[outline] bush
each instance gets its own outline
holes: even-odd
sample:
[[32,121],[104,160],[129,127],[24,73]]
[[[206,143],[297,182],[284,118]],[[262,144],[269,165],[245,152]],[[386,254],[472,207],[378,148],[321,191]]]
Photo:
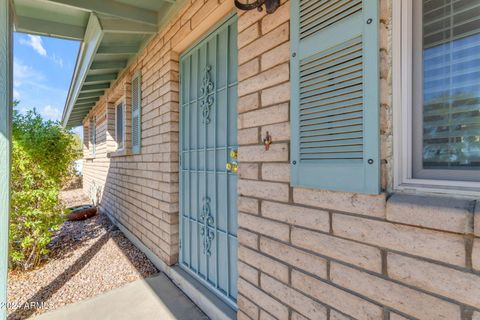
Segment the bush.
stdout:
[[64,209],[59,200],[59,192],[63,183],[74,173],[73,161],[79,157],[77,143],[73,134],[61,127],[58,122],[44,121],[34,109],[25,115],[14,112],[12,134],[13,139],[12,152],[11,202],[10,231],[10,267],[17,268],[29,269],[38,265],[48,255],[48,248],[53,232],[59,228],[63,222]]

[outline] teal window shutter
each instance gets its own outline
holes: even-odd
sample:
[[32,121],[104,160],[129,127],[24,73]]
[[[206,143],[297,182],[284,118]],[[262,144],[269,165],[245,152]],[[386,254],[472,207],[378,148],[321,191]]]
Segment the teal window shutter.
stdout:
[[376,194],[380,192],[379,125],[379,48],[378,1],[373,0],[330,1],[326,0],[291,0],[291,82],[292,88],[291,111],[292,130],[291,157],[292,185],[312,188]]
[[131,87],[132,89],[132,152],[135,154],[139,154],[141,149],[141,80],[140,71],[133,76]]

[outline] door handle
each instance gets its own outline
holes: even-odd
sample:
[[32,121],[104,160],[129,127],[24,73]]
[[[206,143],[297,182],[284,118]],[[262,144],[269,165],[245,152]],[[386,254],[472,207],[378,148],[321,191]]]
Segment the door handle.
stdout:
[[233,173],[237,173],[238,171],[238,163],[234,161],[230,162],[229,161],[226,165],[226,170]]

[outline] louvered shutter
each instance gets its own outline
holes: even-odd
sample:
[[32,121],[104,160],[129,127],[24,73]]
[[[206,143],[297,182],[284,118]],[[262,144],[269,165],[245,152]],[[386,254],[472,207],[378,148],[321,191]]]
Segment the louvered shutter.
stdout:
[[141,147],[141,81],[140,74],[138,73],[133,77],[131,86],[132,90],[132,152],[136,154],[140,153]]
[[292,0],[291,9],[291,48],[292,52],[291,69],[292,101],[291,110],[292,143],[291,147],[292,185],[322,189],[370,193],[375,194],[379,192],[379,83],[378,0]]

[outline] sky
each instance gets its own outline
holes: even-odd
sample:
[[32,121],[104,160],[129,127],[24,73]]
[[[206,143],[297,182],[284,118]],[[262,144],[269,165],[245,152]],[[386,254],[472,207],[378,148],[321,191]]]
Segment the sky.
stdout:
[[[76,41],[65,40],[20,33],[14,33],[14,100],[20,101],[19,106],[16,108],[23,113],[34,108],[41,114],[44,119],[53,120],[61,120],[63,110],[69,87],[74,69],[80,42]],[[80,128],[76,128],[75,132],[80,133]]]

